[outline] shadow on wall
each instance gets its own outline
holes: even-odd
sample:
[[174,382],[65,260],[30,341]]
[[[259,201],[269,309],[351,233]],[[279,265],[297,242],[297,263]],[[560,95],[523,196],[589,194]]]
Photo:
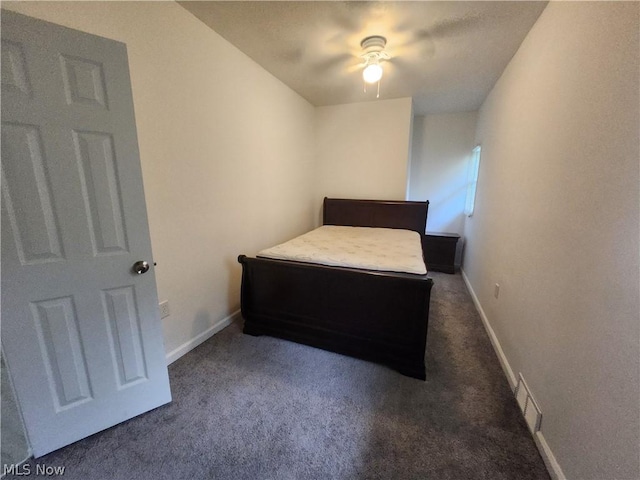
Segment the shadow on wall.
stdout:
[[[242,268],[237,260],[237,256],[224,260],[227,266],[229,283],[228,282],[227,296],[229,308],[232,313],[240,309],[240,292],[242,273]],[[241,251],[237,254],[243,253]]]
[[430,203],[427,230],[434,232],[450,232],[463,235],[465,220],[464,212],[467,192],[469,163],[475,143],[476,112],[465,112],[453,114],[437,114],[420,117],[415,117],[412,144],[412,156],[410,166],[408,193],[409,200],[421,200],[428,199]]
[[456,189],[449,192],[444,197],[440,197],[435,201],[430,200],[429,213],[427,220],[427,231],[448,232],[458,233],[460,225],[464,223],[464,212],[460,211],[460,199],[466,199],[466,185],[462,185]]
[[211,331],[212,327],[215,328],[240,309],[240,292],[242,269],[235,256],[225,258],[224,262],[227,272],[228,279],[226,292],[227,304],[229,307],[229,312],[223,313],[223,317],[219,319],[219,314],[213,315],[209,309],[203,308],[199,310],[193,318],[191,329],[191,339],[195,339],[201,336],[205,333]]
[[435,203],[430,200],[429,212],[427,220],[427,232],[453,233],[457,233],[461,236],[457,243],[454,263],[456,267],[460,267],[462,262],[463,250],[464,242],[463,227],[465,220],[465,214],[460,209],[461,199],[463,203],[466,196],[466,186],[459,186],[458,188],[449,192],[447,196],[439,198]]
[[0,474],[4,469],[4,465],[18,464],[27,459],[29,455],[29,450],[20,413],[16,401],[14,392],[9,377],[9,373],[2,354],[0,359],[1,381],[1,410],[0,414],[1,432],[0,444],[1,444],[1,467]]

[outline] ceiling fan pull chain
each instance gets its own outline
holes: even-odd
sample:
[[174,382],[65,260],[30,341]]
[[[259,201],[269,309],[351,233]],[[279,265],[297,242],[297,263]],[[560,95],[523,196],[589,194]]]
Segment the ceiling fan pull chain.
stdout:
[[380,95],[380,84],[381,80],[378,80],[377,85],[377,93],[376,98],[378,99]]

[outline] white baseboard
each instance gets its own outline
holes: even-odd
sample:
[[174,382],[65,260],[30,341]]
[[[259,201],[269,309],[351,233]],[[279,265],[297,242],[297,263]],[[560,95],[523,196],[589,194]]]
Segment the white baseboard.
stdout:
[[[489,337],[495,352],[500,362],[511,389],[513,393],[517,385],[517,379],[499,342],[480,303],[478,298],[474,291],[464,270],[461,268],[461,275],[476,307],[486,331]],[[538,430],[533,436],[536,445],[550,475],[553,480],[567,480],[551,449],[547,443],[542,430]]]
[[177,348],[166,354],[167,365],[171,364],[187,353],[195,348],[229,325],[234,321],[240,317],[241,312],[238,310],[214,324],[206,330],[190,340],[181,345]]
[[461,274],[474,303],[479,313],[486,331],[488,335],[505,374],[512,390],[514,392],[517,385],[517,378],[512,369],[507,359],[483,309],[463,269],[461,269]]
[[567,480],[552,451],[547,443],[542,431],[538,430],[534,436],[534,440],[540,452],[552,480]]

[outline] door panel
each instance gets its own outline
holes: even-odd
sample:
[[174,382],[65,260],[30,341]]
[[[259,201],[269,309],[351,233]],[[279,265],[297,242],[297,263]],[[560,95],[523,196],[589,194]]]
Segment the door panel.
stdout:
[[121,196],[118,181],[117,163],[114,154],[113,136],[107,133],[72,131],[74,142],[84,201],[88,219],[94,255],[126,253],[128,251]]
[[102,65],[85,58],[80,58],[61,55],[60,57],[67,101],[68,104],[80,103],[108,109],[104,76]]
[[25,63],[23,50],[21,44],[2,39],[2,43],[1,58],[2,62],[1,66],[2,70],[2,87],[13,90],[19,93],[29,96],[31,93],[30,83],[27,76],[27,71]]
[[140,335],[140,320],[136,306],[135,291],[132,285],[108,290],[102,292],[103,304],[109,328],[109,336],[114,368],[117,373],[117,385],[119,389],[124,388],[147,378],[146,367],[142,343]]
[[[18,158],[23,161],[3,161],[2,166],[2,175],[3,199],[6,204],[21,265],[63,260],[59,230],[52,200],[50,182],[45,164],[40,131],[37,126],[2,122],[2,152],[4,158]],[[19,185],[19,189],[10,187]]]
[[153,268],[143,275],[134,274],[131,267],[139,259],[153,264],[138,149],[126,49],[126,45],[3,10],[2,21],[2,344],[35,456],[39,456],[171,401]]
[[86,358],[81,340],[73,297],[69,296],[61,298],[32,302],[30,306],[36,327],[40,352],[44,360],[44,364],[56,412],[63,410],[92,399]]

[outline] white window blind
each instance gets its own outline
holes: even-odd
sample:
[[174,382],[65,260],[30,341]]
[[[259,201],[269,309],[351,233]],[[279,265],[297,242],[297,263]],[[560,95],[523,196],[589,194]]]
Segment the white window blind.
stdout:
[[465,214],[471,217],[474,211],[476,192],[478,179],[480,158],[481,156],[481,146],[479,145],[473,149],[468,171],[467,184],[467,190],[465,208]]

